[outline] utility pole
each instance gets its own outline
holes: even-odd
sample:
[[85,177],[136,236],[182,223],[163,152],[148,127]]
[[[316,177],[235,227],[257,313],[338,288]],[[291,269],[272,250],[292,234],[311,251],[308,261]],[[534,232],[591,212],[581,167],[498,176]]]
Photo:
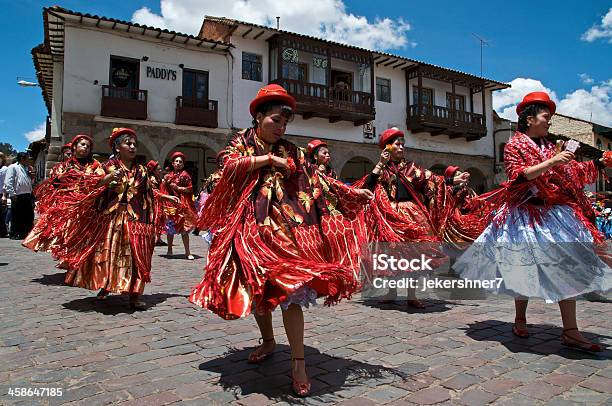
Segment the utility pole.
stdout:
[[478,39],[480,43],[480,75],[482,78],[483,74],[483,47],[485,46],[489,46],[489,42],[475,33],[471,34]]

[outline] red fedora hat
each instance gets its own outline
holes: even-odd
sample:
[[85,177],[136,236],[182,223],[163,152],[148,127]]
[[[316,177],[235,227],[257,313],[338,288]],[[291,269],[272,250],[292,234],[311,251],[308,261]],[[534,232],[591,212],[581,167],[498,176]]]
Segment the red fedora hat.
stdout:
[[115,139],[121,135],[126,134],[128,134],[135,138],[137,138],[136,132],[133,129],[129,128],[114,128],[109,139],[109,145],[111,149],[112,150]]
[[379,144],[379,148],[384,149],[386,145],[392,142],[397,138],[405,136],[403,132],[397,128],[393,127],[386,130],[380,134]]
[[77,144],[79,140],[84,139],[88,140],[90,143],[90,149],[93,149],[94,145],[94,142],[90,135],[82,134],[77,134],[71,141],[71,142],[67,144],[62,147],[62,151],[66,146],[68,146],[69,144],[70,148],[76,148]]
[[531,92],[524,96],[523,100],[519,103],[516,109],[516,113],[520,115],[524,108],[529,105],[534,104],[542,104],[547,106],[551,114],[554,115],[556,110],[556,106],[555,102],[550,99],[549,95],[545,92]]
[[324,141],[317,139],[308,143],[307,148],[307,153],[310,158],[317,148],[324,146],[327,147],[327,143]]
[[259,90],[255,98],[251,101],[250,106],[250,110],[251,116],[255,117],[257,108],[260,104],[274,100],[277,100],[282,102],[289,106],[295,111],[296,106],[296,102],[294,98],[281,86],[276,84],[270,84],[265,86]]

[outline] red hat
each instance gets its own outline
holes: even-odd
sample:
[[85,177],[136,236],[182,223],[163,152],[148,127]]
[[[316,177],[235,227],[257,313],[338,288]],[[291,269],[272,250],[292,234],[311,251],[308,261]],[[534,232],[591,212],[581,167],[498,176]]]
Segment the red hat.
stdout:
[[444,173],[444,177],[447,178],[449,178],[454,177],[455,173],[460,169],[458,166],[448,166],[445,171]]
[[257,108],[260,104],[274,100],[281,101],[295,110],[296,106],[296,102],[294,98],[281,86],[276,84],[270,84],[265,86],[259,90],[255,98],[251,101],[250,106],[250,112],[253,117],[255,117]]
[[177,157],[182,157],[183,160],[185,160],[185,156],[183,152],[177,151],[173,153],[170,158],[170,161],[175,161],[173,160]]
[[109,139],[109,145],[112,150],[115,139],[121,135],[125,134],[129,134],[131,136],[135,138],[137,138],[136,132],[133,129],[129,128],[114,128]]
[[151,172],[155,170],[155,168],[159,166],[159,164],[158,162],[154,160],[151,160],[146,164],[147,170]]
[[393,127],[388,129],[381,133],[379,141],[379,148],[384,149],[386,145],[392,142],[397,138],[402,137],[404,137],[404,133],[396,127]]
[[[79,140],[81,139],[85,139],[89,141],[92,149],[93,149],[94,143],[93,139],[88,135],[84,134],[79,134],[75,136],[69,144],[70,144],[72,149],[76,148],[77,145]],[[67,145],[68,145],[67,143],[64,147]]]
[[69,142],[65,144],[64,144],[61,149],[62,152],[67,149],[72,149],[72,144],[73,143]]
[[516,109],[516,113],[520,115],[524,108],[529,105],[534,104],[543,104],[547,106],[551,114],[554,115],[556,110],[556,106],[555,102],[550,99],[549,95],[545,92],[531,92],[524,96],[523,100],[519,103]]
[[307,148],[307,153],[310,158],[317,148],[324,146],[327,147],[327,143],[324,141],[317,139],[308,143]]

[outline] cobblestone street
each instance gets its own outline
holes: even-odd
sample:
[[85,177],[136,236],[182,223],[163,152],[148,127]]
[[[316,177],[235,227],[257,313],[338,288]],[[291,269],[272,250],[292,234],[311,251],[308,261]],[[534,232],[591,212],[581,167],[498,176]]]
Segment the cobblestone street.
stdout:
[[[178,403],[192,405],[224,404],[259,405],[288,403],[366,405],[375,404],[462,404],[535,405],[612,404],[612,350],[594,356],[567,349],[560,345],[561,322],[558,307],[534,300],[528,310],[531,338],[521,340],[512,336],[513,304],[509,301],[430,302],[425,310],[410,310],[399,304],[385,305],[361,301],[359,296],[332,307],[319,306],[306,310],[306,360],[314,394],[305,400],[290,396],[290,356],[279,310],[274,315],[278,352],[261,366],[247,364],[246,358],[260,337],[253,317],[229,322],[189,303],[186,297],[200,279],[205,259],[205,243],[192,236],[196,261],[187,261],[181,254],[170,260],[163,256],[167,247],[156,247],[153,263],[152,282],[145,289],[146,312],[129,311],[126,297],[113,296],[104,302],[95,301],[95,292],[63,286],[63,271],[56,269],[48,254],[34,254],[10,239],[0,239],[0,316],[0,379],[2,404],[160,405]],[[589,339],[595,337],[605,345],[612,345],[612,304],[578,302],[578,323]],[[8,396],[9,388],[62,388],[62,397],[39,396],[25,397]],[[182,253],[180,241],[174,253]]]

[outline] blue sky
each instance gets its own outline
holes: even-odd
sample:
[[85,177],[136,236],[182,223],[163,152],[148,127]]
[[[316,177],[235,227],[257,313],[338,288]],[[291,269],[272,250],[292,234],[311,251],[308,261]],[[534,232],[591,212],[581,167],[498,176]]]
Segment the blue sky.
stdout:
[[[364,17],[372,24],[387,17],[396,28],[389,29],[406,42],[406,46],[388,51],[427,62],[476,74],[480,74],[480,47],[472,33],[477,33],[491,42],[484,50],[484,76],[500,81],[516,83],[516,89],[498,98],[499,111],[516,102],[517,96],[538,84],[552,91],[568,113],[585,114],[583,105],[590,102],[594,120],[607,124],[612,116],[610,100],[612,96],[612,39],[604,37],[590,42],[580,39],[593,25],[602,24],[602,18],[610,9],[609,1],[594,0],[578,2],[564,0],[555,2],[555,7],[549,7],[547,2],[516,0],[512,2],[502,1],[441,0],[431,3],[418,1],[380,0],[375,2],[344,0],[344,14]],[[6,56],[10,55],[1,66],[0,86],[0,142],[9,142],[19,149],[24,149],[29,144],[24,135],[44,122],[47,113],[39,88],[22,88],[16,85],[17,76],[33,80],[35,76],[30,49],[43,41],[42,7],[56,4],[74,10],[127,20],[150,21],[176,29],[185,28],[162,14],[159,0],[115,1],[59,1],[52,3],[29,0],[23,1],[3,1]],[[210,14],[223,13],[223,7],[229,8],[225,15],[235,17],[230,10],[232,0],[206,8],[207,0],[166,0],[168,7],[197,5]],[[310,0],[309,4],[335,5],[331,0]],[[134,17],[134,12],[147,6],[144,17]],[[371,37],[367,43],[381,44],[380,37]],[[290,21],[284,29],[296,31],[291,25],[291,17],[281,21]],[[190,27],[194,26],[201,17],[193,17]],[[282,7],[291,8],[292,1],[285,1]],[[518,77],[532,81],[515,81]],[[265,4],[268,0],[253,0]],[[256,22],[260,16],[248,20]]]

